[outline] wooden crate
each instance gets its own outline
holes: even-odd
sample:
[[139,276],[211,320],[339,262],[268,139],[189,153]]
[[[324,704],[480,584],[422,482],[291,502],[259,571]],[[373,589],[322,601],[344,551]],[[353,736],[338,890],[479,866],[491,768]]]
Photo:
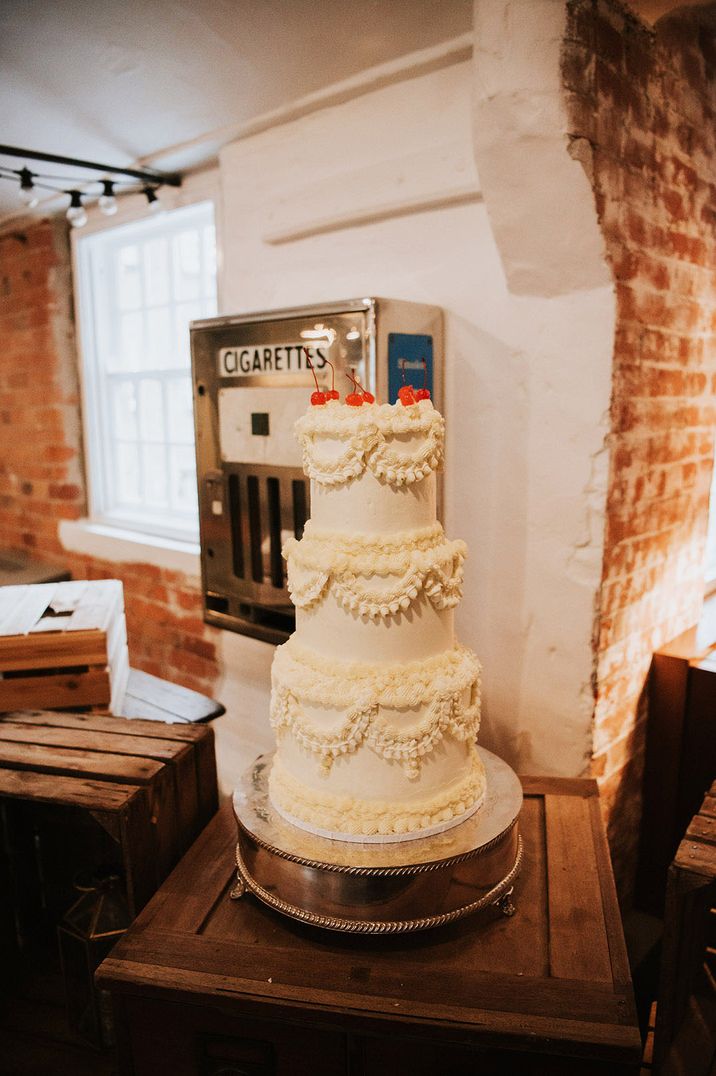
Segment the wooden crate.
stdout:
[[668,873],[661,972],[654,1041],[654,1070],[661,1076],[709,1076],[716,1068],[716,782],[714,782],[687,830]]
[[526,796],[520,823],[525,847],[523,870],[515,889],[516,914],[508,919],[495,910],[424,934],[373,938],[318,931],[280,916],[248,896],[232,902],[236,824],[229,803],[222,809],[99,970],[98,981],[112,992],[120,1055],[120,1072],[148,1076],[164,1070],[182,1076],[227,1070],[287,1076],[339,1076],[353,1072],[366,1076],[476,1074],[483,1076],[609,1076],[638,1072],[641,1048],[627,959],[595,781],[550,778],[522,780]]
[[[213,730],[208,725],[177,724],[85,714],[45,712],[17,712],[0,716],[0,804],[11,805],[11,816],[27,815],[28,809],[41,806],[44,816],[68,808],[87,812],[111,840],[116,857],[124,869],[128,900],[133,915],[143,906],[216,810],[218,799]],[[72,854],[71,835],[73,811],[69,811],[65,849],[67,856]]]
[[117,580],[77,581],[0,588],[0,712],[28,707],[61,708],[91,707],[114,713],[120,710],[129,672],[122,584]]

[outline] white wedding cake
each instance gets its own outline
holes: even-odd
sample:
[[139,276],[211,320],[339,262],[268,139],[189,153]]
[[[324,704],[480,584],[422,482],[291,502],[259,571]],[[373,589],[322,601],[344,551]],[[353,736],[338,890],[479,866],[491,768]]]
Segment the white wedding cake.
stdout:
[[271,719],[278,743],[269,779],[270,800],[278,812],[295,825],[324,836],[353,841],[389,841],[423,837],[459,823],[479,807],[485,793],[484,770],[476,748],[480,709],[480,666],[473,652],[455,642],[453,612],[461,597],[464,542],[447,539],[436,517],[436,471],[443,457],[444,421],[430,401],[407,392],[396,405],[377,405],[364,393],[358,407],[332,399],[311,407],[295,426],[303,451],[304,469],[311,481],[311,517],[300,540],[290,539],[285,546],[289,589],[296,608],[296,632],[277,650],[272,669]]

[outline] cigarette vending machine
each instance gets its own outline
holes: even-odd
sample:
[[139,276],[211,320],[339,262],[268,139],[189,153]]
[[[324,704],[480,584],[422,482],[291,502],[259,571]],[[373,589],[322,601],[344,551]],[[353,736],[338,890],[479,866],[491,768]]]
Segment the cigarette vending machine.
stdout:
[[271,642],[282,642],[294,629],[294,612],[286,586],[285,566],[281,553],[283,543],[290,534],[299,538],[310,512],[309,485],[302,471],[300,450],[293,431],[294,422],[306,411],[314,385],[312,365],[321,388],[331,388],[333,363],[336,387],[343,396],[351,390],[350,372],[382,402],[394,402],[404,381],[419,388],[426,384],[438,409],[442,406],[443,312],[437,307],[379,298],[363,298],[337,303],[202,320],[191,324],[191,338],[203,595],[206,622]]

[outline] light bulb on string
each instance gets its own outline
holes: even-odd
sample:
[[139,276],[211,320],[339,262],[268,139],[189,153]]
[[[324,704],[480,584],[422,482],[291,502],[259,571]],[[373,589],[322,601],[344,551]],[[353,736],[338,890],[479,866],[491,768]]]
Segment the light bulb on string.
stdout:
[[80,191],[76,190],[72,190],[67,192],[70,196],[70,205],[66,213],[67,219],[73,227],[82,227],[87,221],[87,214],[82,204]]
[[98,201],[98,205],[101,212],[105,215],[109,216],[113,215],[117,212],[118,206],[117,200],[114,193],[114,184],[112,180],[102,180],[103,186],[103,192]]
[[19,171],[20,182],[19,199],[29,208],[34,208],[39,203],[39,198],[35,187],[33,183],[33,175],[29,169],[24,168]]
[[161,203],[157,195],[156,188],[147,185],[143,190],[147,200],[149,210],[154,213],[161,211],[162,207]]

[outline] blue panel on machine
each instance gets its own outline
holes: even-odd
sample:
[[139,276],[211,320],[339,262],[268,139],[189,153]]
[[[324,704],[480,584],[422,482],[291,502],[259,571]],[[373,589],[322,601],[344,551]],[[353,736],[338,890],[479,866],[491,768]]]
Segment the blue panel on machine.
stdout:
[[388,402],[395,403],[398,398],[398,391],[403,384],[408,384],[416,388],[427,387],[433,394],[433,337],[428,335],[391,333],[388,336]]

